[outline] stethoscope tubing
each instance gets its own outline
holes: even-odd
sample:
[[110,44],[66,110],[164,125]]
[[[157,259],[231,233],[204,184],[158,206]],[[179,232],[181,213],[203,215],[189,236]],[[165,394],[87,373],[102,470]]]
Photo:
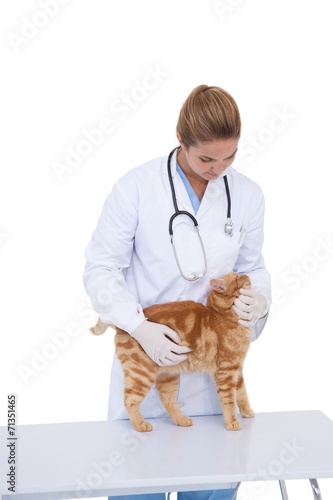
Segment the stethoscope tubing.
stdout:
[[[170,217],[169,224],[169,232],[172,246],[176,262],[182,277],[188,281],[195,281],[203,277],[207,272],[208,267],[206,254],[203,242],[200,233],[197,219],[190,212],[183,210],[179,210],[176,196],[174,183],[172,178],[171,167],[171,160],[175,151],[180,149],[180,147],[175,147],[170,153],[167,160],[167,166],[169,181],[175,213]],[[173,223],[176,217],[181,215],[185,215],[191,219],[197,232],[201,247],[204,259],[204,271],[200,273],[193,273],[189,276],[184,275],[178,258],[173,235]],[[227,209],[227,222],[225,225],[225,233],[232,236],[233,226],[231,218],[231,199],[227,176],[223,176],[227,197],[228,206]]]
[[[186,211],[181,211],[178,206],[177,201],[174,184],[172,177],[171,168],[171,159],[175,151],[180,149],[179,145],[171,151],[168,157],[167,164],[169,182],[171,190],[173,203],[175,212],[171,217],[169,223],[169,233],[171,237],[173,234],[173,230],[172,228],[174,219],[179,215],[185,215],[190,217],[196,227],[198,227],[198,223],[196,219],[190,212]],[[228,223],[232,226],[231,215],[231,199],[229,186],[228,182],[227,175],[223,176],[227,198],[227,219]],[[232,235],[232,233],[226,231],[227,233]]]

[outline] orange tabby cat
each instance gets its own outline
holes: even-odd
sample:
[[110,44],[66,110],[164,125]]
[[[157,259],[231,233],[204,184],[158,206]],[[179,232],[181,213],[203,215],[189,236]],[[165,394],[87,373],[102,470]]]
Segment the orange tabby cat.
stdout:
[[[180,372],[207,372],[213,377],[222,407],[226,429],[231,430],[238,430],[240,426],[237,416],[237,404],[243,417],[249,418],[255,415],[250,406],[243,377],[243,363],[251,341],[251,330],[239,325],[237,316],[231,308],[241,288],[250,288],[251,284],[248,276],[229,273],[222,278],[210,280],[211,290],[208,296],[206,306],[192,301],[182,301],[150,306],[143,311],[149,321],[163,324],[176,331],[182,340],[182,345],[186,345],[192,350],[188,355],[188,359],[174,366],[159,366],[147,355],[138,342],[123,330],[116,328],[115,342],[116,352],[124,371],[124,401],[130,418],[135,429],[139,431],[151,431],[152,425],[144,420],[139,406],[154,383],[155,384],[165,408],[175,423],[181,426],[192,426],[192,418],[183,415],[177,403],[177,395]],[[97,335],[104,333],[108,326],[99,320],[91,331]]]

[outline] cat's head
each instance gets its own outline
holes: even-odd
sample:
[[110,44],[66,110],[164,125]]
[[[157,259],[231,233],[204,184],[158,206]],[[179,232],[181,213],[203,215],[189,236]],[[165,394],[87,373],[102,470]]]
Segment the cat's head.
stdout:
[[231,272],[218,279],[213,279],[210,281],[210,285],[213,290],[219,293],[223,294],[227,297],[238,297],[240,294],[239,290],[242,288],[247,289],[251,289],[251,283],[249,277],[246,275],[241,275],[234,272]]

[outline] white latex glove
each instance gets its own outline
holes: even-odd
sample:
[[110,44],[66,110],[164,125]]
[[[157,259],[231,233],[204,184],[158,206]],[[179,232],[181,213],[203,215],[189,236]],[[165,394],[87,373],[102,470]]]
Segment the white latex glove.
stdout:
[[234,311],[240,318],[238,321],[242,326],[249,327],[253,326],[259,318],[261,318],[267,314],[268,310],[268,304],[266,298],[260,293],[252,289],[245,289],[241,288],[240,291],[240,296],[236,298],[232,307]]
[[160,366],[169,366],[177,364],[187,359],[187,353],[192,350],[187,347],[178,345],[181,340],[177,333],[175,331],[164,325],[148,321],[143,321],[130,335],[137,340],[151,359]]

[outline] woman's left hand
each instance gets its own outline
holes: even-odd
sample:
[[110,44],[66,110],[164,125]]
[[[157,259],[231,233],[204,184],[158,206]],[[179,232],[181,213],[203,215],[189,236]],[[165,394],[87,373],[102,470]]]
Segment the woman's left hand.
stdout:
[[267,299],[260,293],[252,289],[245,289],[241,288],[240,291],[240,296],[234,300],[234,304],[232,308],[239,318],[238,322],[243,326],[247,327],[251,327],[256,323],[258,319],[266,315],[268,311],[268,306]]

